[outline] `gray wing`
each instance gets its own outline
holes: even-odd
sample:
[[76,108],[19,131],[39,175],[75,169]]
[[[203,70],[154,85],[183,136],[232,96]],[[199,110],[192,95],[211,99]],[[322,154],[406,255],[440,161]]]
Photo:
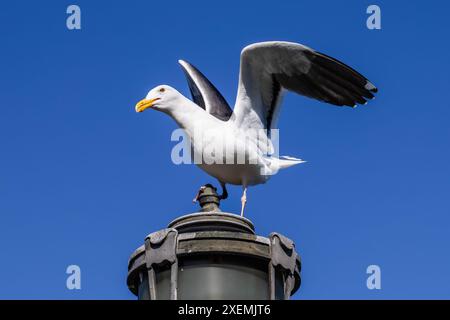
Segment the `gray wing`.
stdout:
[[263,42],[250,45],[243,49],[241,56],[240,77],[236,104],[234,110],[239,126],[270,129],[276,126],[283,89],[293,91],[299,94],[338,106],[349,106],[353,107],[359,104],[363,104],[374,97],[373,93],[377,92],[376,87],[358,72],[341,62],[337,60],[300,44],[287,42]]
[[232,116],[232,110],[222,95],[214,86],[199,70],[189,63],[180,59],[179,62],[182,67],[186,77],[194,102],[212,115],[221,120],[226,121]]

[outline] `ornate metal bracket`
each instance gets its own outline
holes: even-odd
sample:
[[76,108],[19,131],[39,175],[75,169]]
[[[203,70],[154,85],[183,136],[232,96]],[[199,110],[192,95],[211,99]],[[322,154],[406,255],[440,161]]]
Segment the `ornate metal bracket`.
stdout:
[[148,235],[145,240],[145,259],[148,277],[150,300],[157,300],[156,291],[156,280],[154,268],[166,264],[170,264],[171,268],[170,299],[173,300],[177,300],[178,265],[178,261],[176,253],[177,246],[178,232],[175,228],[167,228]]
[[278,233],[271,233],[269,237],[270,243],[270,254],[271,260],[269,263],[269,291],[271,300],[275,300],[275,282],[276,276],[275,274],[276,270],[280,270],[283,276],[284,294],[284,298],[288,301],[295,286],[295,273],[299,274],[301,266],[299,256],[295,250],[295,246],[293,241]]

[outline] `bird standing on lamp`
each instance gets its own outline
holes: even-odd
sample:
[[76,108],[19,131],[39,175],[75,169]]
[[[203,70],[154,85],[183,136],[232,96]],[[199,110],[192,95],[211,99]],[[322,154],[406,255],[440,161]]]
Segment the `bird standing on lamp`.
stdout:
[[[243,193],[241,200],[241,216],[243,216],[247,198],[247,187],[264,183],[279,170],[304,162],[303,160],[286,156],[276,157],[270,156],[273,152],[273,145],[270,138],[272,130],[276,128],[283,94],[287,90],[334,105],[354,107],[358,104],[366,104],[368,100],[372,99],[377,91],[376,87],[358,72],[339,61],[300,44],[287,42],[273,41],[252,44],[242,49],[238,90],[235,106],[233,111],[221,94],[201,72],[185,61],[179,61],[187,77],[193,101],[185,97],[172,87],[162,84],[149,91],[146,98],[136,104],[136,112],[142,112],[149,108],[164,112],[173,118],[191,139],[193,156],[201,155],[202,161],[198,166],[219,181],[223,189],[222,200],[227,197],[226,184],[242,185]],[[227,161],[225,152],[222,161],[217,161],[216,156],[206,154],[203,150],[209,146],[222,145],[224,139],[233,144],[233,159],[245,159],[244,163]],[[202,141],[195,135],[200,132]],[[221,133],[212,135],[207,132]]]

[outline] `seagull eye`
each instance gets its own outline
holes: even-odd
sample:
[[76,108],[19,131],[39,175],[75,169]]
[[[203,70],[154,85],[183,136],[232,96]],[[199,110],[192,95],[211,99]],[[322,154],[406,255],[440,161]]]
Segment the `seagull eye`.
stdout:
[[162,93],[166,91],[164,90],[166,89],[162,88],[158,91]]

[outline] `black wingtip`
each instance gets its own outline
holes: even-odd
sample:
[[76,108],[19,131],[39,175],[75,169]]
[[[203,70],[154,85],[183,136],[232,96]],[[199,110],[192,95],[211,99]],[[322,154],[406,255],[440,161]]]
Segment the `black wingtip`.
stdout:
[[368,80],[365,86],[365,89],[373,93],[377,93],[378,92],[378,88],[369,81]]

